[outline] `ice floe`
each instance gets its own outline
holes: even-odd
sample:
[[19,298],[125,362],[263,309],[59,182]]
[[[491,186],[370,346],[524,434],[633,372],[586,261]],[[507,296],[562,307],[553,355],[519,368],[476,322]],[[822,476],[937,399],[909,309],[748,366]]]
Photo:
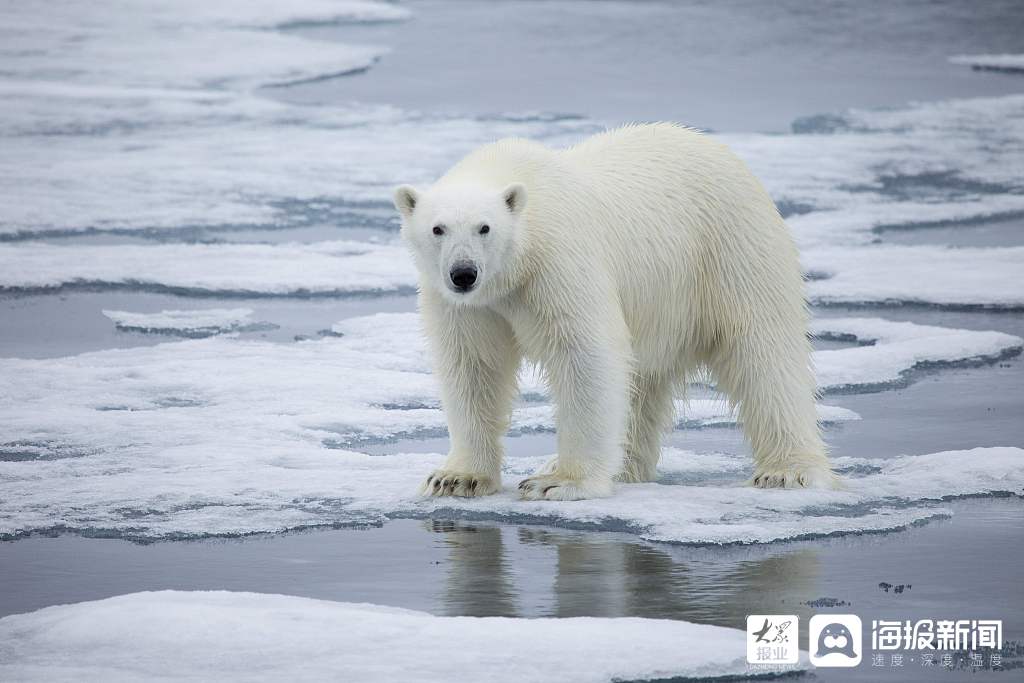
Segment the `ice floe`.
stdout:
[[[1024,495],[1024,450],[1010,447],[956,451],[884,459],[836,458],[834,464],[846,473],[841,491],[773,490],[762,496],[763,490],[741,485],[749,471],[745,457],[720,454],[701,454],[665,448],[659,468],[661,479],[657,483],[618,486],[613,498],[561,504],[553,508],[530,504],[524,507],[513,493],[520,478],[542,464],[544,458],[524,458],[507,469],[504,491],[491,499],[434,499],[416,504],[419,509],[442,510],[448,515],[504,517],[519,520],[634,533],[649,540],[695,544],[763,543],[772,541],[891,530],[951,514],[937,503],[946,498],[980,495]],[[398,505],[399,514],[416,514],[414,506]]]
[[[0,81],[9,103],[0,119],[0,130],[7,153],[0,169],[5,194],[23,199],[9,202],[0,229],[6,235],[101,230],[162,230],[196,226],[289,226],[332,217],[343,222],[366,205],[387,208],[390,188],[398,182],[427,183],[472,147],[505,136],[527,136],[555,145],[569,144],[601,128],[597,122],[574,118],[482,119],[431,116],[387,107],[290,105],[250,95],[227,95],[223,92],[139,89],[35,81]],[[1020,178],[1011,171],[1024,163],[1024,96],[961,101],[888,112],[854,112],[835,118],[844,128],[830,135],[721,135],[749,164],[781,203],[807,207],[790,221],[802,244],[866,243],[877,226],[972,220],[1024,211]]]
[[107,84],[136,87],[233,89],[304,79],[369,67],[386,49],[314,41],[266,29],[294,23],[395,20],[405,18],[405,11],[387,3],[304,0],[286,5],[266,1],[209,3],[193,0],[145,8],[123,0],[105,0],[89,7],[68,4],[46,7],[13,6],[7,9],[1,35],[5,53],[15,59],[5,58],[5,77],[20,80],[67,80],[78,83]]
[[[665,619],[580,617],[564,618],[449,617],[393,607],[257,593],[163,591],[129,594],[98,601],[57,606],[0,619],[0,677],[9,680],[311,680],[438,682],[460,680],[559,682],[569,679],[596,683],[626,680],[775,675],[779,672],[746,665],[746,633],[737,629]],[[168,653],[173,653],[174,665],[168,667]]]
[[[200,295],[259,295],[288,296],[373,294],[414,291],[417,276],[410,255],[398,241],[380,242],[330,241],[305,244],[237,244],[57,245],[35,242],[0,244],[0,290],[40,290],[64,287],[134,288]],[[817,247],[802,251],[803,266],[812,276],[807,288],[811,302],[825,304],[878,304],[909,303],[941,306],[1014,309],[1024,307],[1024,247],[986,248],[947,248],[940,246],[875,245],[859,247]]]
[[950,63],[969,66],[978,70],[989,70],[1019,72],[1024,72],[1024,54],[977,54],[973,55],[956,55],[949,58]]
[[[389,3],[304,1],[297,3],[202,3],[192,0],[144,12],[122,0],[105,0],[82,7],[11,8],[0,36],[6,68],[0,86],[6,100],[0,127],[5,153],[0,169],[0,201],[7,207],[0,221],[0,234],[20,236],[92,230],[164,230],[203,226],[288,226],[326,219],[349,221],[365,207],[387,208],[390,187],[399,182],[427,183],[472,147],[503,136],[526,136],[556,145],[568,144],[609,124],[572,116],[452,116],[352,104],[305,106],[272,100],[263,85],[314,78],[369,68],[389,48],[320,41],[274,28],[313,22],[401,20],[408,11]],[[1018,168],[1024,163],[1024,95],[911,105],[888,111],[856,110],[801,119],[792,135],[726,134],[721,136],[752,166],[779,202],[809,211],[793,222],[803,244],[868,241],[876,223],[966,220],[1024,209]]]
[[[125,0],[102,0],[86,5],[11,6],[0,32],[3,59],[0,180],[0,288],[16,291],[84,287],[140,288],[180,294],[255,295],[345,295],[412,291],[416,275],[402,246],[392,241],[261,244],[53,244],[29,239],[105,230],[166,237],[169,230],[358,226],[394,231],[388,191],[397,182],[427,183],[471,147],[512,134],[562,146],[602,128],[602,123],[575,116],[448,115],[355,104],[306,106],[275,100],[279,86],[370,69],[389,47],[318,41],[280,28],[315,23],[395,21],[408,15],[390,2],[179,2],[144,12]],[[287,345],[220,337],[41,361],[0,359],[0,536],[61,529],[146,539],[275,531],[314,525],[380,523],[393,516],[424,516],[435,512],[623,530],[670,542],[728,543],[897,528],[943,513],[933,502],[945,496],[1020,491],[1020,450],[1006,448],[838,463],[848,471],[847,489],[835,492],[756,492],[741,486],[750,462],[731,455],[666,451],[660,483],[621,488],[611,500],[566,504],[521,504],[510,491],[484,501],[419,501],[411,493],[441,454],[366,455],[363,445],[444,434],[445,422],[414,315],[349,319],[334,326],[340,337]],[[1024,215],[1024,95],[918,104],[882,111],[856,110],[801,119],[786,135],[721,135],[752,167],[786,211],[811,273],[810,296],[819,303],[912,303],[1020,309],[1022,249],[957,249],[872,245],[883,230]],[[860,391],[898,384],[919,366],[994,360],[1020,351],[1021,339],[1008,335],[858,319],[816,320],[814,332],[864,344],[814,354],[820,385],[827,392]],[[552,430],[554,419],[541,376],[524,369],[511,434]],[[679,404],[682,425],[695,428],[735,422],[725,402],[699,398]],[[539,465],[541,458],[513,457],[507,462],[507,485]],[[199,325],[113,312],[128,327]],[[823,404],[818,411],[824,421],[856,419],[850,411]]]
[[[508,493],[484,502],[421,503],[412,495],[420,479],[443,458],[438,454],[418,454],[370,455],[358,452],[363,444],[445,434],[445,422],[415,314],[380,314],[341,322],[334,328],[343,336],[290,344],[217,337],[44,360],[0,359],[0,421],[4,424],[0,455],[0,537],[57,529],[145,538],[169,538],[285,530],[314,525],[379,523],[390,516],[423,516],[441,507],[477,515],[598,526],[683,542],[765,541],[802,535],[888,529],[939,513],[921,500],[956,494],[1015,489],[1010,470],[1024,472],[1013,450],[982,450],[963,458],[974,470],[949,457],[954,476],[965,488],[946,488],[946,472],[924,465],[927,456],[904,461],[913,477],[901,499],[881,474],[871,481],[853,480],[843,492],[786,492],[759,499],[740,485],[750,469],[747,458],[668,451],[661,468],[666,482],[687,481],[688,489],[653,483],[643,495],[626,485],[613,500],[560,507],[523,506]],[[816,333],[875,344],[818,352],[814,359],[824,388],[849,391],[901,381],[905,372],[920,364],[996,358],[1020,349],[1021,340],[1014,336],[854,318],[819,321]],[[525,396],[511,418],[513,435],[553,429],[553,414],[537,375],[524,368],[522,388]],[[734,422],[725,401],[701,400],[681,407],[682,425],[696,427]],[[542,458],[509,457],[508,483],[540,466]],[[821,407],[827,421],[856,418],[840,407]],[[903,467],[903,460],[877,460],[877,468]],[[747,500],[755,511],[737,513],[738,500]],[[807,508],[826,510],[805,520]],[[636,502],[653,495],[655,506]]]
[[[348,104],[309,106],[275,100],[266,86],[366,69],[389,48],[318,41],[280,28],[314,23],[394,21],[409,14],[392,3],[306,1],[211,4],[191,0],[144,13],[122,0],[103,0],[84,8],[13,8],[0,32],[5,71],[0,86],[5,102],[0,128],[5,153],[0,165],[0,237],[16,239],[94,231],[123,231],[151,235],[173,230],[353,226],[394,230],[395,220],[389,205],[390,187],[399,182],[426,183],[474,146],[505,136],[525,136],[561,147],[600,129],[603,123],[576,116],[510,114],[477,117],[405,111],[389,106]],[[752,167],[786,211],[809,268],[832,277],[811,283],[811,294],[820,302],[867,303],[912,302],[959,306],[1019,307],[1021,297],[1005,274],[1021,264],[1015,250],[966,250],[938,255],[928,248],[886,252],[870,245],[883,230],[1024,216],[1024,183],[1016,169],[1024,166],[1024,95],[912,104],[889,110],[853,110],[797,120],[792,134],[729,133],[721,135]],[[23,251],[0,251],[0,286],[16,290],[70,285],[144,287],[191,293],[346,294],[407,289],[415,284],[408,259],[377,244],[347,263],[327,244],[307,246],[161,245],[149,252],[136,245],[93,246],[82,259],[60,245],[34,245]],[[948,267],[946,284],[924,274],[938,258]]]
[[789,205],[804,207],[801,214],[789,219],[802,246],[868,243],[873,237],[872,230],[882,224],[926,225],[944,221],[967,223],[997,214],[1020,214],[1024,181],[1016,170],[1024,163],[1024,94],[1001,97],[948,100],[882,110],[857,109],[808,117],[794,122],[794,135],[726,134],[722,136],[752,167],[775,198]]
[[820,338],[857,341],[859,347],[816,351],[814,359],[819,385],[826,391],[841,391],[845,389],[864,390],[873,386],[891,386],[904,380],[910,371],[922,367],[993,360],[1021,353],[1023,339],[1000,332],[966,330],[893,321],[877,318],[819,318],[811,322],[810,331]]
[[273,100],[267,88],[368,70],[389,48],[319,40],[276,29],[320,23],[393,21],[407,18],[409,11],[392,3],[312,0],[291,3],[255,2],[204,3],[193,0],[144,9],[124,0],[105,0],[85,6],[9,7],[0,35],[5,68],[0,87],[6,104],[0,116],[0,136],[6,153],[0,167],[0,198],[11,198],[0,222],[0,233],[168,229],[199,226],[292,225],[323,217],[323,203],[344,216],[368,200],[384,203],[400,168],[409,180],[421,180],[476,145],[504,134],[544,138],[552,131],[578,131],[581,124],[537,118],[525,120],[429,117],[384,106],[299,106]]
[[176,335],[191,337],[204,337],[226,332],[263,330],[277,328],[271,323],[255,321],[252,317],[253,309],[246,308],[224,309],[220,308],[193,310],[166,310],[156,313],[142,313],[122,311],[102,310],[103,314],[114,322],[118,330],[148,333]]
[[950,248],[939,246],[874,245],[869,247],[849,248],[821,248],[804,250],[801,256],[804,267],[814,275],[807,286],[810,300],[822,304],[908,303],[971,308],[1016,309],[1024,306],[1024,247],[984,248]]
[[84,245],[53,245],[35,242],[0,244],[0,289],[50,289],[64,286],[138,288],[187,294],[258,295],[297,295],[373,293],[412,291],[416,281],[415,269],[404,247],[400,244],[347,241],[331,241],[308,244],[174,244],[98,246]]
[[386,209],[386,219],[376,219],[376,227],[391,227],[390,189],[399,181],[425,183],[472,148],[501,137],[524,136],[563,146],[598,128],[592,121],[453,118],[400,111],[388,106],[297,106],[247,94],[228,96],[218,91],[170,91],[0,81],[0,89],[12,103],[0,116],[0,134],[6,153],[0,165],[0,197],[11,197],[0,223],[0,233],[8,235],[59,234],[89,231],[169,231],[200,227],[286,227],[314,224],[352,224],[370,210]]

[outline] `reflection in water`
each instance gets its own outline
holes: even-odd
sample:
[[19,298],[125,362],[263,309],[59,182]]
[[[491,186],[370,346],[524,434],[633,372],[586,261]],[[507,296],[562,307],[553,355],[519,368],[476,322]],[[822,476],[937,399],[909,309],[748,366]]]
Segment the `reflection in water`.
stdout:
[[[448,550],[445,596],[442,608],[445,614],[484,616],[578,616],[672,618],[737,628],[749,613],[796,613],[806,618],[812,611],[801,603],[819,595],[818,548],[804,546],[701,548],[657,545],[623,539],[619,536],[524,526],[517,529],[447,520],[428,520],[426,529],[443,535],[443,544]],[[550,556],[554,567],[550,586],[520,586],[515,567],[521,562],[537,564],[536,550]],[[524,596],[548,593],[550,597],[536,608],[519,606]]]
[[502,528],[494,526],[481,526],[445,520],[426,520],[425,525],[428,530],[444,534],[444,543],[449,550],[449,567],[446,584],[444,606],[446,614],[469,616],[517,616],[513,581],[508,569],[502,541]]

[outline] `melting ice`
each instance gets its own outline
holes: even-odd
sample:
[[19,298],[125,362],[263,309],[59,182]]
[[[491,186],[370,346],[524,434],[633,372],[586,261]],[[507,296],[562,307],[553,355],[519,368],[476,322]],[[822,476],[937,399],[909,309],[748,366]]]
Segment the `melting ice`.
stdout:
[[[277,531],[316,525],[378,523],[392,516],[423,516],[442,508],[450,513],[564,523],[635,532],[649,538],[686,542],[765,541],[809,535],[895,528],[940,514],[929,501],[952,495],[1020,490],[1021,450],[980,449],[975,452],[872,461],[874,469],[853,468],[846,491],[834,492],[791,491],[765,492],[742,487],[750,465],[743,457],[667,451],[662,464],[663,483],[621,486],[614,499],[553,505],[519,502],[512,495],[518,479],[543,464],[539,457],[508,458],[505,494],[481,500],[421,501],[414,495],[421,478],[442,461],[442,454],[365,455],[360,444],[444,434],[445,422],[416,314],[378,314],[337,323],[340,336],[290,345],[216,337],[43,360],[0,359],[0,373],[7,379],[0,405],[5,430],[0,449],[0,472],[6,493],[0,500],[0,531],[5,537],[54,528],[152,538]],[[904,380],[916,365],[999,358],[1021,350],[1022,339],[997,332],[959,330],[866,318],[818,320],[814,331],[823,336],[859,340],[865,345],[816,352],[814,361],[825,392],[891,385]],[[553,429],[553,412],[545,400],[543,378],[526,368],[520,377],[524,396],[512,418],[513,433]],[[690,428],[735,422],[726,401],[703,400],[678,405],[683,423]],[[829,421],[857,418],[839,406],[821,406],[822,417]],[[806,509],[840,509],[848,512],[807,517]]]

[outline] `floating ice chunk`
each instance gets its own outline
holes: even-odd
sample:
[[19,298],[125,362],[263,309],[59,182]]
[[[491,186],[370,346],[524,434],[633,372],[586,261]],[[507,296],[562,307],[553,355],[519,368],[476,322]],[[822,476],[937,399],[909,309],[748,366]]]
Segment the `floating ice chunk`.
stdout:
[[[382,523],[391,518],[419,518],[437,514],[633,533],[645,539],[693,544],[765,543],[774,541],[891,530],[951,514],[937,503],[956,496],[1024,494],[1024,449],[988,448],[877,460],[839,458],[834,464],[847,471],[843,490],[762,490],[743,485],[750,472],[747,457],[722,454],[696,454],[668,448],[662,456],[659,483],[618,485],[612,498],[564,503],[518,501],[516,482],[542,465],[546,457],[510,458],[505,467],[503,492],[481,499],[419,499],[415,492],[427,474],[445,460],[441,454],[406,454],[373,456],[347,451],[318,449],[307,443],[278,440],[247,444],[224,438],[215,443],[188,444],[156,453],[133,466],[124,458],[116,468],[106,457],[89,465],[86,458],[56,462],[4,463],[5,492],[0,525],[3,536],[54,529],[118,535],[138,539],[181,538],[280,531],[317,526]],[[35,469],[31,478],[15,477],[14,467]]]
[[[302,0],[290,3],[186,0],[143,9],[126,0],[101,0],[85,4],[31,6],[15,3],[6,9],[0,37],[4,50],[4,109],[0,121],[5,151],[0,168],[0,231],[7,233],[64,232],[87,230],[156,230],[201,226],[285,226],[338,217],[348,219],[369,203],[380,212],[396,182],[427,182],[472,147],[502,136],[525,136],[563,145],[602,127],[598,122],[558,116],[438,117],[386,107],[297,106],[252,96],[253,88],[355,72],[369,68],[389,48],[325,42],[266,29],[310,23],[397,20],[409,13],[391,3]],[[886,204],[894,215],[929,215],[932,221],[992,215],[1020,192],[1024,97],[1012,96],[911,106],[886,112],[856,110],[826,117],[835,135],[725,135],[779,199],[816,209],[829,209],[853,217],[810,230],[819,241],[826,226],[864,232]],[[958,196],[934,205],[900,196],[908,178],[915,187],[941,191],[964,180]],[[324,149],[344,150],[341,154],[322,155]]]
[[1024,247],[988,248],[948,248],[936,246],[910,246],[876,245],[862,248],[819,248],[804,250],[802,258],[805,269],[822,277],[813,278],[808,284],[808,293],[812,302],[825,304],[858,303],[911,303],[941,306],[1014,309],[1024,307]]
[[[962,139],[950,143],[955,150],[970,139],[989,135],[1018,136],[1023,122],[1020,118],[1024,95],[1014,95],[941,100],[929,102],[912,102],[908,106],[880,109],[853,108],[837,114],[828,115],[836,124],[834,130],[841,132],[861,133],[856,137],[866,142],[870,138],[862,133],[869,133],[928,134],[908,139],[914,149],[907,151],[917,152],[917,146],[940,131]],[[950,149],[934,150],[935,158],[947,159]],[[982,163],[979,157],[964,160],[972,166]],[[1006,125],[1002,131],[995,130],[1001,122]],[[809,128],[806,133],[819,132]],[[914,153],[907,158],[912,160]]]
[[[150,230],[203,226],[291,225],[351,215],[369,200],[378,209],[389,204],[389,188],[397,182],[426,179],[477,144],[510,134],[539,138],[595,124],[540,117],[520,121],[433,117],[382,106],[303,106],[271,101],[261,86],[279,86],[366,71],[389,50],[384,46],[351,45],[267,29],[330,22],[377,22],[404,19],[410,12],[390,2],[307,0],[286,3],[269,0],[216,2],[190,0],[145,7],[123,0],[101,0],[85,5],[7,6],[0,31],[4,68],[0,89],[5,101],[0,123],[4,152],[0,168],[0,233],[69,232],[88,230]],[[332,217],[317,206],[325,203],[335,212]]]
[[[902,375],[920,365],[966,362],[982,359],[992,361],[1021,351],[1024,340],[1016,336],[994,331],[977,331],[892,321],[879,318],[846,318],[815,318],[810,325],[810,332],[819,337],[861,342],[864,346],[814,352],[814,361],[820,388],[824,391],[874,387],[900,381]],[[401,368],[415,372],[430,372],[426,346],[418,316],[412,313],[383,313],[375,315],[349,319],[334,325],[333,330],[346,335],[350,348],[377,354],[382,359],[401,359]],[[734,422],[725,400],[693,399],[687,403],[679,402],[677,408],[687,424],[713,424],[723,421]],[[520,389],[527,395],[543,395],[545,390],[544,378],[531,365],[520,370]],[[855,414],[843,408],[821,405],[818,414],[825,422],[857,419]],[[532,415],[535,420],[541,414],[533,411]]]
[[97,246],[83,245],[56,245],[37,243],[0,244],[0,289],[47,289],[71,285],[95,287],[128,287],[188,293],[209,293],[258,295],[379,293],[411,290],[416,281],[415,269],[403,245],[390,243],[379,244],[349,241],[332,241],[309,244],[176,244]]
[[196,0],[144,8],[129,2],[105,0],[86,7],[73,4],[50,9],[15,6],[8,8],[0,35],[9,54],[17,56],[9,61],[4,75],[19,79],[73,79],[80,83],[157,87],[249,88],[264,84],[305,79],[368,68],[387,49],[322,42],[260,29],[291,23],[355,20],[393,20],[405,17],[403,9],[372,2],[328,3],[321,0],[304,0],[298,3],[252,2],[206,3]]
[[[1024,94],[1001,97],[962,99],[912,104],[902,108],[874,110],[854,109],[839,113],[814,116],[794,122],[797,135],[726,134],[722,136],[753,168],[775,198],[805,206],[805,217],[819,210],[841,211],[851,218],[840,237],[869,231],[873,222],[920,222],[921,217],[904,210],[904,204],[915,205],[928,221],[938,221],[947,210],[950,220],[970,221],[972,211],[978,218],[1008,208],[1023,187],[1018,169],[1024,162]],[[884,219],[884,211],[896,212],[893,219]]]
[[876,318],[820,318],[811,321],[811,333],[820,337],[852,340],[862,343],[860,347],[815,351],[814,359],[819,385],[826,390],[836,391],[845,389],[862,390],[895,384],[905,379],[908,372],[918,367],[992,360],[1020,353],[1024,342],[1021,338],[1000,332],[967,330],[892,321]]
[[[0,663],[0,677],[9,680],[275,680],[446,682],[454,679],[505,682],[619,681],[623,680],[778,675],[746,665],[746,632],[731,628],[664,619],[583,617],[567,618],[445,617],[400,608],[258,593],[161,591],[129,594],[98,601],[57,606],[0,619],[0,638],[5,656]],[[168,653],[174,653],[174,667],[167,667]],[[805,662],[788,669],[803,669]]]
[[970,230],[972,225],[988,221],[1024,217],[1024,195],[1010,194],[998,194],[982,198],[973,197],[947,198],[930,202],[905,200],[900,202],[870,203],[859,206],[854,210],[825,210],[789,217],[787,222],[804,251],[821,247],[865,246],[877,240],[879,234],[891,230],[915,230],[938,226],[963,224],[963,230]]
[[950,56],[949,61],[954,64],[965,65],[978,70],[990,70],[1020,72],[1024,72],[1024,54],[978,54],[976,55],[960,55]]
[[114,321],[117,328],[121,330],[147,333],[170,334],[192,337],[204,337],[225,332],[262,330],[277,328],[272,324],[252,320],[252,309],[244,308],[229,309],[214,308],[194,310],[164,310],[158,313],[137,313],[122,311],[102,310],[104,315]]
[[[373,523],[392,515],[424,515],[432,508],[410,497],[423,476],[442,461],[441,455],[366,455],[355,451],[362,443],[420,436],[444,436],[446,423],[416,314],[382,314],[340,322],[336,327],[344,336],[293,344],[216,337],[43,360],[0,359],[0,421],[4,426],[0,455],[0,537],[58,528],[83,532],[100,531],[140,538],[165,538],[287,530],[311,525]],[[919,363],[999,356],[1021,345],[1020,338],[875,320],[841,319],[817,323],[816,332],[876,341],[874,346],[819,352],[814,358],[825,388],[878,387]],[[651,495],[668,497],[660,515],[689,495],[727,511],[737,496],[748,496],[738,485],[748,473],[750,459],[682,454],[668,450],[661,470],[669,482],[681,480],[696,487],[687,493],[664,484]],[[921,509],[909,488],[909,506],[871,503],[865,486],[862,497],[814,498],[814,504],[864,504],[864,514],[816,521],[807,534],[894,527],[936,513]],[[725,401],[701,400],[681,408],[684,426],[697,427],[735,421]],[[512,414],[512,433],[554,429],[554,412],[547,404],[525,403]],[[744,540],[740,530],[704,532],[716,509],[693,507],[689,536],[674,530],[675,540]],[[769,539],[793,533],[802,520],[797,497],[760,500],[792,500],[795,507],[783,515],[750,521]],[[541,515],[557,508],[522,508],[508,494],[488,508],[470,501],[458,509],[478,514]],[[652,529],[658,517],[640,517],[623,507],[609,517],[606,528]],[[541,465],[541,459],[513,457],[507,462],[509,482]],[[587,515],[560,519],[565,524],[598,524],[597,508],[579,506]],[[824,420],[854,417],[839,407],[821,408]],[[981,486],[986,480],[970,472],[963,481]],[[717,490],[724,478],[738,486]],[[957,493],[932,487],[935,496]]]
[[[820,389],[825,392],[861,388],[871,388],[899,382],[904,374],[920,365],[967,362],[981,359],[991,361],[1021,352],[1024,339],[996,331],[977,331],[890,321],[879,318],[848,318],[814,319],[809,330],[816,336],[860,342],[868,346],[814,352],[814,361]],[[419,317],[413,313],[382,313],[343,321],[333,326],[333,331],[346,335],[348,348],[373,354],[384,367],[422,373],[431,372]],[[693,399],[687,403],[679,402],[677,408],[685,424],[692,426],[735,422],[725,400]],[[527,397],[543,397],[546,393],[545,379],[539,369],[527,364],[519,372],[520,391]],[[819,405],[819,416],[825,421],[840,421],[858,418],[841,407]],[[533,410],[530,421],[534,426],[542,413]]]
[[298,2],[281,3],[274,0],[232,0],[210,3],[199,0],[193,0],[186,2],[177,2],[171,7],[160,8],[174,14],[179,21],[191,24],[239,27],[276,28],[292,25],[327,24],[338,23],[373,23],[406,20],[412,15],[408,9],[393,3],[367,0],[302,0]]
[[[0,200],[6,198],[0,232],[59,234],[87,230],[158,231],[200,226],[358,225],[369,209],[374,227],[393,228],[390,189],[399,181],[425,183],[472,148],[506,135],[527,137],[562,145],[598,128],[593,122],[577,120],[487,121],[408,114],[387,106],[300,107],[251,96],[226,97],[224,92],[139,89],[74,84],[0,83],[0,91],[10,103],[0,117],[5,153],[0,162]],[[60,136],[61,164],[46,163],[39,146]],[[323,149],[345,150],[343,154],[323,155]]]
[[[504,117],[485,119],[431,116],[382,106],[297,106],[220,90],[182,90],[182,84],[167,80],[130,88],[132,74],[95,80],[69,76],[63,81],[43,81],[27,72],[0,83],[0,92],[8,96],[0,123],[5,152],[0,168],[0,201],[5,207],[0,232],[20,234],[74,232],[88,229],[153,231],[198,226],[290,226],[320,222],[350,224],[364,219],[363,210],[371,206],[376,227],[391,227],[390,190],[397,182],[427,183],[474,146],[505,136],[531,137],[556,146],[570,144],[602,127],[593,120],[561,117]],[[842,123],[839,133],[826,136],[734,134],[721,135],[752,167],[778,200],[807,208],[792,223],[802,245],[866,243],[878,225],[968,221],[1023,210],[1019,169],[1024,163],[1024,96],[1010,96],[919,105],[883,112],[851,111],[834,118]],[[40,152],[41,146],[60,144],[60,164]],[[324,148],[344,150],[344,154],[322,155]]]
[[103,314],[114,322],[117,327],[121,328],[150,331],[204,330],[208,328],[227,329],[251,321],[252,309],[246,308],[227,309],[213,308],[211,309],[183,310],[164,310],[158,313],[136,313],[124,311],[102,310]]
[[[1002,494],[1024,495],[1024,450],[1015,448],[990,448],[883,459],[836,458],[836,467],[873,469],[872,475],[846,475],[842,491],[770,490],[768,499],[756,496],[760,489],[732,486],[686,486],[686,502],[681,501],[671,485],[653,484],[621,486],[616,496],[624,510],[634,506],[648,506],[644,513],[621,518],[628,525],[640,529],[639,534],[646,539],[690,543],[734,543],[759,542],[894,529],[931,518],[948,515],[948,511],[935,506],[934,502],[960,496]],[[687,457],[685,453],[665,452],[660,470],[669,478],[676,469],[672,461]],[[568,514],[577,519],[598,515],[596,507],[586,510],[574,510]],[[605,510],[606,522],[619,515],[613,510]]]
[[[317,294],[333,295],[412,291],[418,279],[411,259],[402,244],[334,241],[308,244],[174,244],[97,246],[32,243],[0,243],[0,289],[29,290],[72,286],[140,288],[190,294],[304,295]],[[856,248],[808,248],[801,254],[805,268],[813,275],[807,289],[812,302],[827,304],[860,303],[912,303],[959,307],[1016,308],[1024,307],[1024,282],[1018,276],[1024,266],[1024,247],[951,249],[937,246],[876,245]]]

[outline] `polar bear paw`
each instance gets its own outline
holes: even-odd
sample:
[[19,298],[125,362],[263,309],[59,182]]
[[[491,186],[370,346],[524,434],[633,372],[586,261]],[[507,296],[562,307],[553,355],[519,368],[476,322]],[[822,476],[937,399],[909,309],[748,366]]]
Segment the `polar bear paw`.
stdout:
[[605,497],[611,495],[613,486],[611,480],[589,479],[580,480],[567,478],[556,473],[540,473],[523,480],[519,485],[520,497],[525,500],[561,500],[566,501]]
[[461,472],[452,470],[439,469],[430,474],[420,488],[420,495],[431,497],[457,496],[462,497],[478,497],[492,494],[500,490],[500,478],[480,473]]
[[757,468],[753,477],[749,483],[753,486],[759,488],[798,488],[831,489],[839,488],[839,478],[825,465],[799,465],[788,467],[764,468]]

